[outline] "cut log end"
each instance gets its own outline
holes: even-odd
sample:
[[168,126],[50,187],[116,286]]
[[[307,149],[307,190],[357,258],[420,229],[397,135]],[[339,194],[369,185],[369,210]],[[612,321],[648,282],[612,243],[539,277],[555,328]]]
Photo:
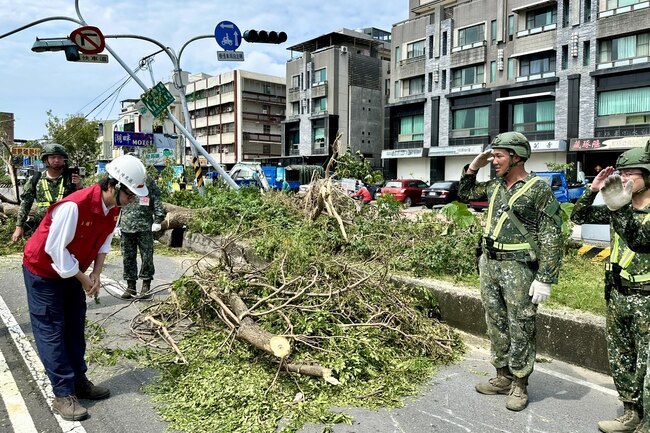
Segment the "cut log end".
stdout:
[[288,340],[284,337],[280,336],[273,336],[270,340],[269,345],[274,355],[281,358],[284,358],[288,356],[291,350],[290,344]]

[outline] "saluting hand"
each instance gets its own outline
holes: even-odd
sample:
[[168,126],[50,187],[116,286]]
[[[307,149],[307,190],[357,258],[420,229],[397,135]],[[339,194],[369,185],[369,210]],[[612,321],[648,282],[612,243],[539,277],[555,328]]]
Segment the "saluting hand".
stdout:
[[590,186],[591,191],[596,192],[600,191],[604,185],[607,178],[614,173],[615,169],[611,166],[609,166],[604,169],[600,171],[594,179]]

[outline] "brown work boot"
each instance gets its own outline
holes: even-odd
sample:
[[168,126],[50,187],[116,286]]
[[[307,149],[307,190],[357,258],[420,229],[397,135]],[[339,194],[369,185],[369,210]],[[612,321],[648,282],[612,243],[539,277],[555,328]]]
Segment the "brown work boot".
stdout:
[[508,394],[510,390],[512,381],[512,376],[507,366],[505,367],[497,368],[497,376],[488,380],[488,381],[479,383],[475,387],[476,391],[482,394],[491,395],[504,394]]
[[70,421],[74,421],[86,419],[88,416],[88,411],[80,404],[75,395],[70,395],[62,397],[55,397],[53,404],[53,409],[54,413],[58,414],[65,420]]
[[131,299],[135,297],[137,295],[136,290],[136,281],[134,280],[127,280],[127,288],[121,296],[122,299]]
[[599,430],[605,433],[634,433],[641,421],[640,419],[638,410],[635,404],[630,402],[624,402],[624,414],[613,420],[600,421],[598,424]]
[[139,295],[141,299],[151,299],[153,295],[152,296],[151,289],[151,280],[143,280],[142,282],[142,286],[141,290],[140,295]]
[[77,398],[81,399],[98,400],[110,397],[110,392],[108,388],[94,385],[91,381],[85,378],[75,385],[75,393]]
[[516,377],[513,378],[512,385],[510,391],[506,400],[506,408],[513,411],[520,411],[527,407],[528,401],[527,387],[528,381],[528,376],[522,378]]

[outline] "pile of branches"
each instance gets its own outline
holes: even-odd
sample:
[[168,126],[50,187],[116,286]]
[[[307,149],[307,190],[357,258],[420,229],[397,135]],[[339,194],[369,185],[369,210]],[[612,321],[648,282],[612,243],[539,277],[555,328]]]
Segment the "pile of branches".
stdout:
[[[313,263],[309,274],[291,275],[290,266],[284,258],[279,258],[263,268],[246,265],[232,268],[233,258],[224,257],[215,264],[200,260],[193,266],[192,274],[177,281],[169,298],[162,303],[148,308],[133,322],[132,331],[147,342],[161,338],[177,352],[177,362],[186,363],[186,358],[175,343],[186,331],[199,328],[218,328],[228,330],[231,339],[239,339],[259,349],[262,358],[278,370],[321,378],[334,385],[373,371],[388,374],[379,363],[380,357],[370,351],[355,350],[370,345],[418,357],[427,357],[442,363],[452,362],[462,344],[450,328],[429,317],[435,307],[428,296],[415,287],[396,286],[380,271],[369,270],[324,257]],[[353,371],[350,360],[355,358]]]

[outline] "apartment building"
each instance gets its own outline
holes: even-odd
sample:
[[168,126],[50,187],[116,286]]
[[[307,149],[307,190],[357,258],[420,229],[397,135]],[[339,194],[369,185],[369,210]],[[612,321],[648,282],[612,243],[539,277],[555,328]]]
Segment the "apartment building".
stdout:
[[[645,144],[649,137],[650,95],[649,2],[632,0],[456,0],[409,0],[409,18],[393,25],[390,97],[387,110],[390,118],[387,145],[382,154],[385,170],[392,177],[416,177],[433,180],[459,178],[463,166],[468,163],[500,132],[515,130],[524,133],[530,139],[533,151],[528,167],[533,170],[546,170],[546,162],[576,162],[588,176],[594,176],[593,167],[611,165],[622,151]],[[488,170],[481,170],[480,177],[489,178]]]
[[359,151],[377,167],[381,166],[381,152],[384,147],[385,114],[383,108],[386,99],[390,58],[390,33],[376,28],[356,30],[343,29],[316,37],[287,48],[292,52],[292,58],[287,62],[286,71],[287,92],[286,107],[287,116],[283,126],[282,155],[289,157],[300,157],[302,161],[313,164],[324,163],[331,154],[331,145],[338,132],[342,132],[342,153],[349,149]]
[[[285,116],[286,96],[286,86],[284,78],[241,70],[234,70],[215,76],[200,74],[190,75],[186,90],[186,95],[192,131],[197,141],[216,161],[226,168],[230,168],[237,162],[281,156],[282,120]],[[186,164],[191,162],[191,149],[186,146]],[[206,159],[200,155],[199,159],[204,166]]]

